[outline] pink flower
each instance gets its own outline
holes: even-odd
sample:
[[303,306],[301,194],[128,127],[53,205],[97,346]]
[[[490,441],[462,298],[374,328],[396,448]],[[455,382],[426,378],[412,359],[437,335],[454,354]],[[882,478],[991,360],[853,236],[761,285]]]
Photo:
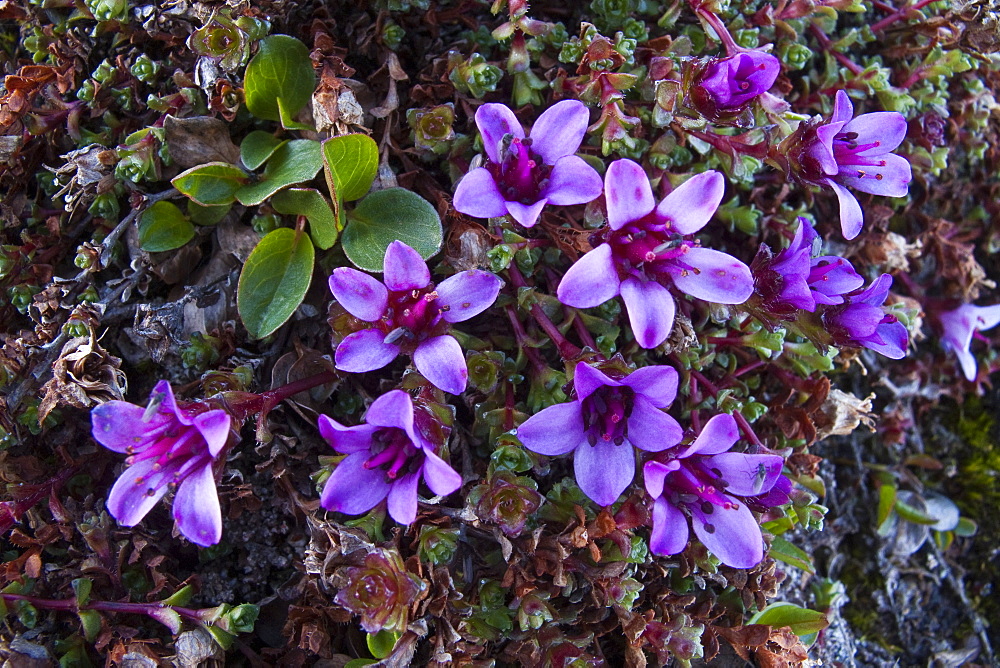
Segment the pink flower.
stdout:
[[937,318],[943,330],[941,342],[944,347],[955,352],[965,377],[970,381],[975,381],[977,368],[976,359],[970,351],[971,341],[976,332],[992,328],[1000,324],[1000,304],[986,307],[964,304],[956,309],[938,313]]

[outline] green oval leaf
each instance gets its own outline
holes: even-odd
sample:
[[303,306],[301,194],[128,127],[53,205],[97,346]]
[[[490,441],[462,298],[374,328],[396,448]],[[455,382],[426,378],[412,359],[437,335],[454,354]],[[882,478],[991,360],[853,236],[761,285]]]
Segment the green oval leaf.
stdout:
[[366,634],[366,642],[369,650],[374,657],[378,659],[384,659],[390,655],[401,634],[383,629],[373,634]]
[[815,569],[810,556],[804,551],[780,537],[775,537],[768,554],[778,560],[801,569],[811,574],[815,574]]
[[278,147],[268,160],[264,172],[256,182],[245,185],[235,193],[236,199],[246,206],[258,205],[278,191],[287,186],[308,181],[315,177],[322,166],[322,151],[320,143],[312,140],[301,139],[290,141]]
[[787,602],[780,602],[771,604],[751,617],[748,624],[759,624],[768,625],[776,628],[789,627],[795,635],[804,636],[818,632],[827,627],[829,622],[825,614],[819,611],[803,608]]
[[342,235],[342,244],[346,255],[356,266],[367,271],[382,272],[385,252],[392,241],[399,240],[414,248],[425,260],[440,251],[443,240],[443,233],[440,218],[432,205],[415,193],[402,188],[390,188],[371,193],[348,215],[349,221]]
[[314,258],[314,248],[308,236],[288,228],[279,228],[271,232],[262,239],[247,258],[238,284],[237,303],[240,316],[249,333],[255,338],[262,338],[272,333],[285,323],[302,301],[311,282]]
[[378,149],[374,140],[367,135],[358,133],[330,138],[323,143],[323,155],[327,181],[332,196],[339,197],[342,203],[359,199],[369,192],[378,170]]
[[176,205],[167,201],[158,201],[145,210],[140,217],[138,229],[139,243],[141,248],[148,252],[160,252],[173,250],[182,246],[191,240],[195,235],[195,230],[193,225]]
[[310,235],[315,245],[324,250],[333,246],[337,239],[338,233],[337,220],[328,202],[316,189],[298,188],[290,188],[277,192],[271,199],[271,205],[278,213],[305,216],[309,222]]
[[279,97],[288,116],[292,116],[304,107],[310,100],[315,86],[315,77],[308,49],[301,41],[286,35],[273,35],[261,40],[258,53],[250,60],[245,73],[244,92],[247,108],[255,117],[275,121],[282,120],[278,102]]
[[209,226],[214,225],[221,221],[232,208],[230,204],[218,206],[203,206],[189,200],[188,202],[187,211],[188,218],[194,223],[201,226]]
[[255,130],[248,134],[240,144],[240,152],[241,160],[248,169],[254,170],[266,162],[279,146],[287,142],[287,140],[282,140],[267,132],[259,130]]
[[236,166],[222,162],[211,162],[191,168],[174,177],[171,182],[176,189],[195,202],[204,206],[218,206],[232,203],[235,199],[236,192],[241,188],[248,178],[245,172]]

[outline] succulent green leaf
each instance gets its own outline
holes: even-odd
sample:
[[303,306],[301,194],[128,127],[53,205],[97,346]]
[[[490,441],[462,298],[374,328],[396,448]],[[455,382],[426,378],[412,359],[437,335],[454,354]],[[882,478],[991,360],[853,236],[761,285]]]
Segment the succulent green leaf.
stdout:
[[358,133],[334,137],[323,142],[323,154],[327,181],[332,195],[338,197],[342,203],[359,199],[369,191],[378,171],[378,149],[375,141],[365,134]]
[[244,94],[248,110],[256,117],[274,121],[281,121],[281,110],[278,102],[280,98],[288,116],[292,116],[304,107],[310,100],[315,86],[315,75],[306,45],[297,39],[286,35],[273,35],[261,40],[258,53],[250,60],[246,70],[244,84]]
[[278,213],[305,216],[309,222],[310,235],[315,246],[324,250],[333,246],[337,239],[339,232],[337,220],[329,203],[316,189],[306,188],[290,188],[277,192],[271,199],[271,205]]
[[800,607],[791,603],[783,602],[771,603],[763,610],[750,617],[749,624],[765,624],[776,628],[789,627],[795,635],[804,636],[818,632],[829,626],[829,621],[823,612]]
[[879,493],[879,499],[877,511],[877,527],[881,528],[890,518],[896,502],[896,495],[897,489],[894,484],[885,483],[880,486]]
[[265,236],[247,258],[239,282],[237,296],[238,309],[244,324],[253,338],[262,338],[272,333],[288,320],[302,301],[311,282],[314,258],[314,247],[308,236],[298,231],[287,228],[279,228]]
[[186,606],[193,597],[195,591],[193,585],[186,585],[167,598],[160,602],[163,604],[170,606]]
[[176,189],[195,202],[204,206],[216,206],[230,204],[235,200],[236,193],[248,179],[246,173],[236,166],[223,162],[211,162],[191,168],[174,177],[171,182]]
[[312,140],[301,139],[290,141],[277,148],[268,160],[263,173],[256,182],[245,185],[235,193],[236,198],[243,204],[247,206],[259,205],[278,191],[287,186],[308,181],[315,177],[323,164],[320,143]]
[[176,205],[167,201],[159,201],[146,209],[140,217],[138,231],[140,248],[148,252],[161,252],[177,249],[191,240],[195,235],[195,230],[193,225]]
[[366,635],[366,640],[368,648],[372,655],[378,659],[383,659],[389,656],[393,649],[401,634],[386,630],[382,630],[376,633]]
[[769,555],[778,560],[801,569],[811,574],[815,574],[815,569],[810,556],[802,550],[781,537],[776,537],[773,541],[769,551]]
[[179,633],[182,626],[182,618],[176,611],[169,607],[153,608],[146,612],[147,615],[166,626],[173,635]]
[[71,583],[76,599],[77,606],[85,606],[89,601],[93,582],[87,578],[76,578]]
[[390,188],[369,194],[348,216],[349,221],[342,235],[342,243],[346,255],[356,266],[367,271],[382,272],[385,251],[393,241],[399,240],[414,248],[425,260],[440,251],[443,240],[443,232],[440,218],[432,205],[415,193],[401,188]]
[[266,162],[279,147],[288,141],[280,139],[265,131],[256,130],[249,133],[240,144],[240,155],[243,163],[249,170],[254,170]]
[[203,206],[189,200],[187,207],[188,218],[194,223],[201,226],[211,226],[219,223],[231,209],[231,205],[207,206]]
[[92,644],[95,641],[101,629],[102,619],[99,613],[94,610],[80,610],[78,614],[85,639]]

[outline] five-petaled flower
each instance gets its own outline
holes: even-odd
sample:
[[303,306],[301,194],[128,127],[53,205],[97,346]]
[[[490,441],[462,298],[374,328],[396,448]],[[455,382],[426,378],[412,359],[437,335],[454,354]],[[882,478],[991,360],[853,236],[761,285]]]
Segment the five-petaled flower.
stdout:
[[740,436],[733,416],[722,414],[709,419],[700,435],[687,447],[662,453],[644,465],[644,482],[647,491],[654,500],[653,521],[650,548],[654,554],[673,555],[683,550],[689,538],[689,519],[699,540],[725,564],[734,568],[751,568],[763,559],[763,541],[759,525],[743,497],[762,497],[778,483],[783,463],[782,456],[729,452]]
[[108,512],[123,526],[135,526],[170,489],[176,489],[172,510],[173,516],[182,535],[198,545],[209,546],[219,542],[222,531],[222,519],[212,466],[223,450],[230,436],[231,418],[223,409],[206,410],[198,405],[179,407],[168,382],[160,380],[154,388],[147,408],[122,401],[110,401],[94,408],[91,413],[93,437],[104,447],[127,455],[127,468],[113,486],[107,501]]
[[476,112],[476,119],[488,160],[486,166],[473,169],[458,183],[453,203],[456,210],[475,217],[488,218],[508,215],[528,229],[535,225],[542,209],[546,204],[567,205],[586,203],[601,195],[602,186],[599,174],[581,158],[575,155],[582,141],[589,123],[589,114],[585,105],[577,100],[563,100],[545,110],[535,122],[529,139],[511,110],[502,104],[490,103],[482,105]]
[[964,304],[954,310],[939,312],[935,315],[943,330],[941,340],[943,346],[955,352],[965,377],[970,381],[974,381],[977,373],[976,359],[970,351],[971,341],[976,332],[992,328],[1000,324],[1000,304],[986,307]]
[[854,239],[863,227],[863,213],[857,199],[845,186],[871,194],[896,197],[906,196],[912,178],[910,163],[904,158],[892,153],[906,137],[907,125],[905,117],[897,112],[875,112],[853,117],[853,106],[847,93],[842,90],[837,92],[834,109],[830,119],[808,131],[799,161],[801,168],[800,175],[805,181],[832,188],[839,199],[842,232],[846,239]]
[[835,344],[843,346],[863,346],[892,359],[900,359],[905,356],[908,343],[908,331],[898,318],[885,310],[882,306],[886,299],[893,280],[890,274],[883,274],[868,287],[845,295],[843,304],[826,308],[822,314],[822,320],[827,330],[833,338]]
[[335,350],[335,365],[340,370],[357,373],[379,369],[387,365],[401,352],[410,354],[418,371],[434,385],[448,393],[459,394],[466,388],[468,372],[464,356],[457,340],[447,333],[453,323],[464,321],[480,313],[493,304],[503,283],[496,275],[480,270],[463,271],[448,278],[434,288],[426,263],[416,251],[401,241],[393,241],[386,250],[384,261],[384,283],[356,269],[343,267],[334,270],[329,280],[330,289],[337,301],[352,315],[373,326],[352,333],[342,340]]
[[678,373],[670,366],[650,366],[639,369],[620,379],[614,379],[581,361],[576,367],[574,378],[575,400],[545,408],[518,427],[516,434],[526,448],[543,455],[554,456],[574,452],[574,469],[577,482],[582,491],[601,506],[608,506],[615,502],[632,481],[635,473],[635,455],[632,446],[650,452],[658,452],[678,444],[683,434],[679,423],[662,411],[677,395]]
[[696,298],[723,304],[741,304],[753,294],[753,280],[749,267],[726,253],[701,247],[699,242],[688,237],[701,229],[714,214],[724,194],[724,178],[719,172],[709,171],[694,176],[669,194],[657,206],[648,180],[640,165],[628,159],[620,159],[609,166],[604,183],[609,227],[602,243],[589,252],[568,270],[557,289],[558,298],[564,304],[582,308],[593,307],[622,294],[636,341],[647,349],[661,344],[669,335],[674,321],[676,304],[665,282]]
[[434,446],[421,432],[416,423],[413,401],[409,394],[401,390],[393,390],[377,398],[370,406],[365,417],[367,424],[347,427],[324,415],[319,418],[319,431],[336,451],[347,455],[334,469],[322,492],[321,503],[325,509],[356,515],[367,512],[383,500],[388,499],[388,513],[400,524],[410,524],[415,520],[417,508],[417,490],[420,478],[424,477],[434,494],[444,496],[456,491],[462,484],[462,477],[435,452]]
[[698,83],[698,89],[711,101],[711,105],[716,113],[731,112],[740,108],[771,88],[781,71],[780,61],[773,55],[756,50],[748,50],[731,56],[711,60],[701,73]]

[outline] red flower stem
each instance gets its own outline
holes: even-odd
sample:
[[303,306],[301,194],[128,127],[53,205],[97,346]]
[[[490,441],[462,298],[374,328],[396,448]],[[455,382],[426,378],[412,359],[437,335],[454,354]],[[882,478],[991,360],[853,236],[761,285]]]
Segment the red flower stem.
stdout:
[[523,351],[525,355],[536,371],[541,372],[545,370],[546,366],[540,357],[537,350],[529,344],[526,331],[517,316],[516,310],[513,305],[507,305],[505,309],[509,319],[516,338],[519,349]]
[[[538,303],[533,303],[529,310],[532,316],[553,342],[563,359],[570,359],[579,355],[580,349],[566,339],[547,315]],[[528,286],[516,263],[512,262],[509,266],[508,273],[514,286],[519,289]]]
[[[599,351],[597,345],[591,333],[582,320],[580,309],[574,309],[573,316],[573,322],[574,328],[583,344],[595,351]],[[550,268],[546,266],[546,279],[550,285],[557,285],[560,279],[556,273]]]
[[763,366],[767,363],[761,360],[757,360],[745,366],[734,371],[731,375],[733,377],[738,377]]
[[320,373],[285,385],[264,393],[260,395],[264,402],[264,411],[269,411],[283,401],[301,392],[309,390],[320,385],[326,384],[338,379],[338,374],[333,371],[325,371]]
[[831,41],[824,31],[815,24],[810,22],[809,27],[810,33],[816,38],[823,50],[832,54],[838,61],[855,75],[860,75],[864,69],[855,63],[842,53],[833,49]]
[[39,486],[37,490],[24,498],[16,501],[8,501],[0,503],[0,535],[4,535],[20,520],[22,515],[39,502],[64,485],[68,479],[78,472],[78,467],[69,467]]
[[916,11],[930,4],[933,0],[920,0],[913,5],[904,6],[893,14],[882,19],[871,26],[872,32],[877,32],[883,30],[897,21],[906,17],[912,11]]
[[728,55],[732,55],[738,53],[742,50],[736,43],[725,24],[710,10],[706,8],[699,2],[692,2],[695,13],[711,27],[725,47]]
[[45,599],[25,595],[9,593],[0,593],[4,601],[24,601],[37,608],[43,609],[75,612],[85,610],[147,615],[156,619],[157,610],[169,609],[184,617],[197,622],[203,621],[202,611],[193,609],[156,603],[132,603],[109,601],[94,601],[78,606],[76,599]]

